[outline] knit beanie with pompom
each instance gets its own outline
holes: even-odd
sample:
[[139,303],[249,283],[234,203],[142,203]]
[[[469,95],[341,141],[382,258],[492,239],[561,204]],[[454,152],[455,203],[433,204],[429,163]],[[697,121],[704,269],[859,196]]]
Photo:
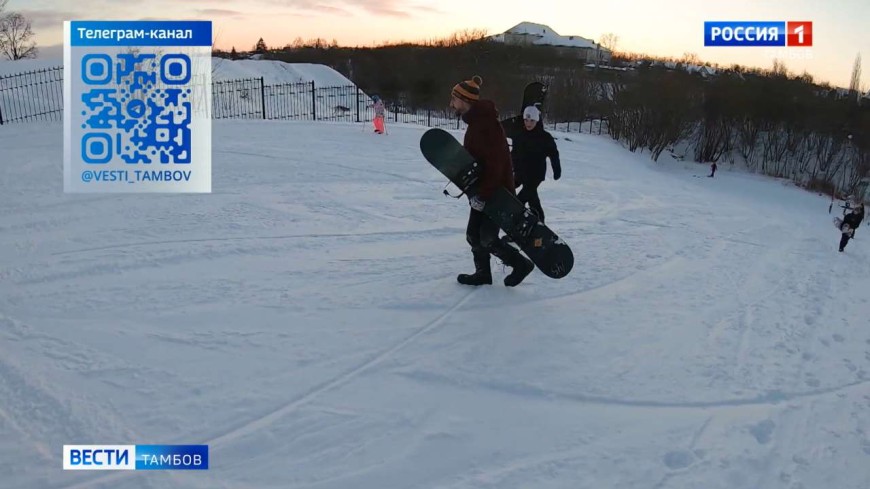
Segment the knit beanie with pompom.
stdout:
[[474,75],[471,80],[462,81],[454,86],[451,94],[467,102],[475,102],[479,100],[480,96],[480,87],[483,81],[480,76]]

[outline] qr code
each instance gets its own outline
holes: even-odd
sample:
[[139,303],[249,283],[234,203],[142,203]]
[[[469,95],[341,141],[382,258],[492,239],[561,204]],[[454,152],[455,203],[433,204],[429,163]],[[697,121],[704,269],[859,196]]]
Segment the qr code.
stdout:
[[98,164],[107,163],[117,156],[127,163],[158,163],[188,164],[192,162],[191,145],[191,61],[189,56],[182,54],[155,54],[121,53],[117,54],[88,54],[83,56],[81,63],[81,81],[85,84],[81,98],[84,105],[82,129],[89,130],[82,138],[82,157],[85,163]]

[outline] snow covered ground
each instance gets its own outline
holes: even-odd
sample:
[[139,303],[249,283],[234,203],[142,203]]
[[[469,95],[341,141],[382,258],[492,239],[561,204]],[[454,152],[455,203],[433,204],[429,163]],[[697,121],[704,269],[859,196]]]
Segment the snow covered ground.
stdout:
[[[444,179],[420,157],[418,141],[426,127],[390,125],[388,136],[375,136],[368,125],[316,122],[217,121],[214,125],[214,193],[207,195],[65,195],[62,191],[62,128],[60,124],[4,126],[0,131],[0,482],[2,488],[357,488],[502,488],[864,489],[870,485],[870,304],[870,251],[866,229],[841,255],[825,199],[766,178],[721,170],[714,179],[706,178],[707,167],[630,153],[605,136],[558,134],[564,177],[540,187],[549,224],[573,246],[577,262],[568,278],[553,281],[536,271],[518,288],[504,288],[502,267],[494,263],[497,285],[476,289],[457,285],[455,275],[473,268],[464,233],[468,205],[441,195]],[[200,444],[210,445],[210,469],[205,472],[63,472],[60,452],[63,444]]]

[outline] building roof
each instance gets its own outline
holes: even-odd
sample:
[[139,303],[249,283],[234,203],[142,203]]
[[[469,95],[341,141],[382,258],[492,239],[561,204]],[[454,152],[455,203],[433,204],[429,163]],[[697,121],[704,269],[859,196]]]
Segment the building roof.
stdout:
[[505,34],[526,35],[537,37],[533,44],[540,45],[546,45],[562,47],[571,47],[607,50],[593,41],[584,37],[575,35],[569,36],[564,36],[559,34],[549,26],[530,22],[522,22],[503,33],[492,37],[493,40],[503,42]]

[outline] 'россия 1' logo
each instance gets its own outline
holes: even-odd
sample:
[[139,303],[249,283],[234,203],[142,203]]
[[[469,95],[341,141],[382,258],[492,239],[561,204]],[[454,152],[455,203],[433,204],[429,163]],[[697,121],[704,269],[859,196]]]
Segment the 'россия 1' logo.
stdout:
[[759,46],[774,47],[813,47],[813,23],[809,21],[706,21],[704,25],[704,47],[755,47]]

